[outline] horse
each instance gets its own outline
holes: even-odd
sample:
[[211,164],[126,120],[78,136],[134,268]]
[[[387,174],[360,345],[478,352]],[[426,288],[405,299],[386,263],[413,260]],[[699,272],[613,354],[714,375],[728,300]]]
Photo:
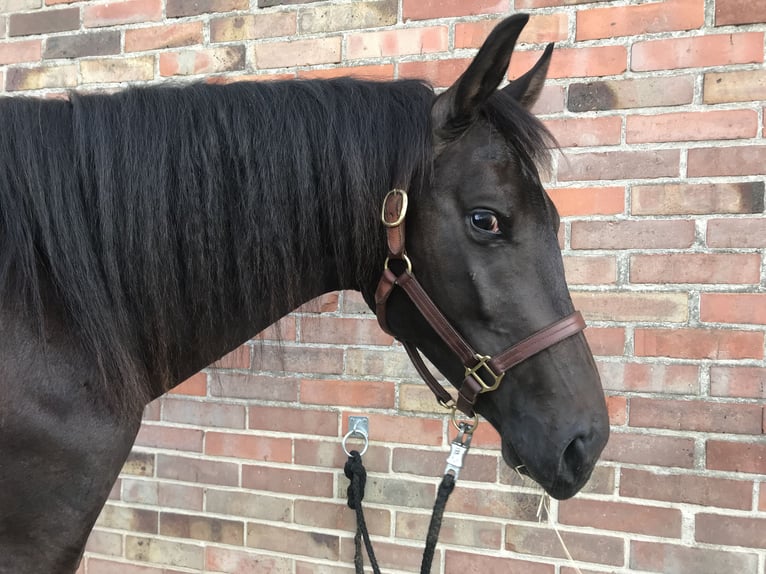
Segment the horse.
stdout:
[[[529,17],[518,13],[497,25],[459,80],[440,95],[421,80],[377,82],[348,79],[131,87],[113,94],[71,94],[65,101],[20,97],[0,99],[0,440],[0,574],[72,573],[78,565],[88,536],[137,434],[144,406],[308,300],[333,290],[359,290],[369,305],[383,311],[383,324],[409,348],[423,353],[451,384],[469,391],[467,414],[479,413],[500,432],[504,462],[523,471],[557,499],[573,496],[587,481],[608,438],[608,418],[600,378],[580,325],[551,340],[549,326],[574,315],[557,238],[559,218],[539,176],[554,145],[548,132],[530,112],[541,91],[553,49],[550,44],[530,71],[501,88],[514,46]],[[547,339],[487,384],[478,371],[489,370],[489,357],[508,347],[540,342],[541,329]],[[483,353],[468,366],[425,313],[436,308],[451,332]],[[416,275],[431,307],[418,305],[402,280]],[[381,205],[394,189],[394,221],[384,208],[385,229],[379,222]],[[406,252],[403,238],[404,196],[408,197]]]

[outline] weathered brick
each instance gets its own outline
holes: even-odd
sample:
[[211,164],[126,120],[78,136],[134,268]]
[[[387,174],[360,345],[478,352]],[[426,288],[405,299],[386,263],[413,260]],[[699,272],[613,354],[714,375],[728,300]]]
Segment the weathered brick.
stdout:
[[133,532],[158,533],[158,512],[150,510],[117,506],[111,504],[107,504],[102,510],[96,522],[96,526],[117,530],[124,530]]
[[[627,69],[627,49],[623,46],[598,46],[594,47],[562,48],[555,50],[555,55],[551,61],[547,77],[552,78],[593,77],[621,74]],[[519,51],[513,55],[510,66],[509,79],[517,78],[526,72],[535,64],[543,53],[539,51]]]
[[6,79],[5,86],[7,91],[30,90],[49,88],[60,88],[73,87],[77,85],[77,68],[75,64],[68,64],[60,66],[48,66],[29,68],[8,68],[6,75]]
[[689,248],[694,242],[694,221],[678,220],[672,220],[666,221],[657,220],[653,221],[576,221],[571,224],[571,245],[573,249],[644,249]]
[[[563,541],[574,560],[585,562],[618,566],[622,565],[624,561],[624,544],[621,538],[566,531],[559,531]],[[549,527],[536,527],[512,524],[506,526],[505,550],[535,556],[564,559],[568,557],[556,533]]]
[[729,552],[705,548],[694,548],[686,546],[656,543],[643,541],[632,541],[630,565],[633,569],[668,574],[719,574],[723,572],[755,572],[757,568],[757,558],[755,554]]
[[445,574],[455,574],[495,572],[522,572],[526,574],[554,574],[554,566],[550,564],[545,564],[505,557],[496,557],[472,553],[466,553],[448,550],[446,556]]
[[364,80],[383,81],[392,81],[394,78],[394,64],[385,64],[381,65],[339,66],[330,68],[299,70],[298,77],[305,79],[329,79],[343,77],[353,77]]
[[289,345],[285,345],[256,347],[254,351],[253,363],[254,369],[263,371],[320,374],[343,374],[343,350],[338,348],[323,348]]
[[42,50],[42,40],[27,40],[24,41],[0,42],[0,66],[24,62],[32,62],[41,60]]
[[766,2],[763,0],[717,0],[715,4],[715,26],[735,25],[766,22]]
[[752,504],[753,482],[694,475],[664,474],[643,470],[622,468],[619,493],[623,497],[692,504],[702,506],[749,510]]
[[211,375],[209,386],[211,396],[215,397],[255,399],[292,402],[298,400],[299,379],[275,376],[238,373],[225,373],[217,372]]
[[441,26],[436,27],[430,27],[379,31],[350,34],[347,38],[347,58],[352,59],[391,57],[414,54],[421,54],[445,51],[448,45],[448,28]]
[[384,379],[395,378],[401,378],[413,380],[419,380],[419,376],[404,351],[400,349],[393,349],[389,351],[373,351],[365,349],[352,349],[347,350],[346,374],[353,376],[377,376]]
[[766,548],[766,538],[764,534],[766,530],[766,518],[742,517],[702,513],[696,515],[695,530],[695,540],[712,544],[717,544],[733,546],[741,546],[753,548]]
[[680,154],[678,150],[633,150],[629,151],[615,151],[569,154],[566,161],[561,163],[558,170],[559,181],[617,180],[628,179],[651,179],[663,177],[677,177],[679,173]]
[[583,118],[576,117],[572,118],[551,119],[544,121],[545,126],[550,130],[561,148],[617,145],[621,142],[622,118],[618,116],[603,116],[605,117]]
[[140,429],[135,442],[136,446],[141,446],[201,452],[202,451],[203,431],[195,429],[177,428],[162,425],[148,424],[144,422]]
[[667,365],[659,363],[623,363],[603,362],[599,364],[603,387],[607,390],[641,392],[653,392],[667,394],[697,394],[699,390],[699,368],[695,365]]
[[634,339],[636,356],[655,356],[694,359],[763,359],[764,334],[759,332],[713,329],[636,329]]
[[188,510],[201,511],[203,507],[203,498],[206,489],[201,486],[168,483],[161,481],[158,484],[157,504],[164,508],[176,508]]
[[701,293],[700,314],[701,320],[706,322],[727,323],[766,324],[766,294],[758,293]]
[[254,406],[249,408],[248,414],[249,428],[254,429],[297,434],[333,436],[338,436],[338,416],[337,412],[304,409],[260,406]]
[[301,318],[301,342],[336,344],[356,344],[390,346],[393,342],[393,337],[382,330],[375,319],[369,318],[345,318],[319,315],[320,316],[306,316]]
[[88,539],[86,547],[86,552],[104,555],[118,556],[122,556],[122,535],[117,533],[104,531],[96,529],[91,532]]
[[164,76],[185,75],[195,75],[245,69],[245,47],[232,45],[209,49],[187,50],[176,52],[164,52],[160,54],[160,74]]
[[243,465],[242,470],[242,487],[251,489],[285,493],[304,496],[333,497],[333,476],[330,472],[310,471]]
[[230,545],[242,545],[244,541],[244,522],[228,520],[207,516],[160,512],[160,534],[164,536],[220,543]]
[[644,34],[696,29],[704,25],[705,7],[704,0],[667,0],[662,2],[638,5],[598,8],[577,11],[576,31],[576,41],[611,38],[621,36],[635,36]]
[[711,366],[710,373],[710,391],[713,396],[766,399],[766,367],[741,367]]
[[238,369],[243,370],[250,369],[252,365],[251,357],[252,353],[252,349],[250,345],[245,344],[238,347],[215,361],[211,366],[211,368],[218,369]]
[[735,102],[749,102],[761,100],[766,100],[766,70],[748,70],[729,72],[713,72],[704,74],[703,95],[703,101],[707,104],[713,104]]
[[125,30],[125,52],[132,52],[179,47],[203,43],[203,33],[202,22],[186,22],[175,24],[154,26]]
[[676,253],[671,254],[633,255],[630,259],[630,279],[632,283],[704,283],[727,284],[756,284],[760,282],[760,269],[761,259],[758,254]]
[[253,460],[288,463],[292,461],[292,441],[288,438],[279,438],[229,433],[207,432],[205,442],[205,453],[214,456],[222,456]]
[[239,469],[236,463],[207,460],[171,455],[157,454],[157,477],[187,482],[226,486],[239,486]]
[[507,13],[509,6],[508,0],[474,0],[467,2],[460,0],[403,0],[402,7],[402,15],[405,22],[409,20],[423,20],[427,19],[495,13]]
[[213,488],[207,488],[205,495],[205,510],[210,513],[221,514],[237,517],[242,517],[279,522],[292,522],[293,499],[266,495],[262,492],[248,492],[225,490],[220,490]]
[[594,355],[599,356],[620,356],[624,354],[625,338],[625,329],[621,327],[589,327],[585,332],[586,339]]
[[709,247],[736,247],[755,248],[766,247],[766,218],[752,219],[717,219],[708,221],[706,242]]
[[[373,413],[359,413],[369,418],[370,430],[369,439],[375,441],[382,441],[392,443],[398,443],[428,445],[442,445],[442,420],[438,418],[406,417],[388,415]],[[355,413],[343,412],[343,433],[349,431],[348,420],[349,414],[354,415]]]
[[242,574],[293,574],[293,561],[289,558],[263,555],[253,551],[208,546],[206,552],[205,571],[224,572],[236,572]]
[[[537,44],[565,40],[568,34],[569,20],[568,14],[562,13],[554,13],[550,14],[532,14],[527,24],[524,28],[518,40],[519,44]],[[455,48],[477,48],[482,45],[491,31],[501,21],[496,19],[471,22],[455,22]]]
[[[455,490],[450,498],[450,507],[452,512],[505,519],[522,520],[532,522],[538,522],[537,511],[541,495],[535,494],[477,488],[471,488],[466,485],[461,485],[461,488]],[[430,504],[425,507],[431,508]]]
[[[153,79],[154,75],[154,57],[149,56],[134,58],[120,58],[93,60],[83,60],[80,64],[82,83],[104,83],[146,81]],[[177,389],[176,393],[191,395],[204,396],[206,389],[206,376],[204,374],[193,381],[189,381],[189,386],[184,389]]]
[[666,429],[735,434],[760,434],[762,407],[758,405],[726,403],[717,403],[700,400],[663,400],[635,397],[630,400],[630,425],[637,427],[666,428]]
[[[405,546],[400,541],[389,542],[385,540],[377,540],[375,544],[375,553],[377,559],[395,572],[419,572],[423,553],[422,548],[415,546]],[[344,564],[354,564],[354,542],[352,537],[343,537],[341,543],[340,562]],[[441,550],[437,549],[434,554],[434,563],[441,564]],[[323,571],[319,570],[318,574],[341,574],[335,569]]]
[[293,35],[296,31],[296,12],[275,12],[274,13],[252,14],[213,19],[210,23],[211,42],[227,42]]
[[[316,466],[333,469],[341,469],[348,459],[341,447],[340,439],[333,441],[306,439],[294,439],[294,464],[305,466]],[[384,446],[370,445],[364,459],[365,466],[369,472],[388,472],[390,466],[389,462],[391,457],[390,448]],[[363,443],[358,437],[350,437],[347,443],[350,450],[359,448]]]
[[[356,513],[350,510],[346,503],[312,501],[297,499],[295,503],[295,515],[294,522],[308,527],[338,530],[356,532]],[[371,535],[387,536],[390,532],[391,514],[388,510],[375,508],[365,508],[365,520],[369,531]]]
[[755,137],[758,129],[758,116],[754,110],[716,110],[711,111],[648,115],[628,115],[626,126],[626,143],[638,143],[713,140],[742,139]]
[[11,14],[9,17],[9,28],[8,32],[9,36],[25,36],[75,30],[79,28],[80,24],[80,12],[79,8],[64,8],[51,10],[18,14]]
[[166,11],[167,18],[173,18],[190,16],[194,16],[207,13],[224,12],[230,12],[238,10],[248,10],[250,1],[245,0],[167,0]]
[[616,260],[614,256],[565,256],[563,260],[567,283],[571,285],[596,284],[612,284],[616,282],[617,275],[616,266]]
[[684,293],[671,293],[607,292],[588,292],[572,292],[573,300],[576,308],[580,309],[588,320],[625,321],[643,321],[684,322],[688,321],[688,295]]
[[170,398],[163,399],[162,418],[165,421],[203,426],[221,427],[239,429],[245,428],[245,408],[240,405],[235,405],[203,402],[194,400]]
[[559,113],[564,110],[564,105],[565,95],[563,85],[548,84],[543,87],[537,100],[530,110],[533,115],[543,115]]
[[150,477],[154,475],[155,459],[155,455],[151,453],[132,451],[128,456],[121,470],[121,473],[136,476],[143,476]]
[[42,5],[42,0],[0,0],[0,13],[7,13],[20,12],[40,8]]
[[688,154],[688,165],[687,169],[689,177],[720,176],[757,175],[763,175],[763,166],[766,161],[766,145],[747,145],[749,146],[725,147],[714,147],[691,149]]
[[85,27],[96,27],[120,25],[120,24],[141,23],[153,21],[158,21],[162,19],[162,0],[126,0],[119,2],[113,2],[106,4],[90,6],[85,6],[83,12],[83,23]]
[[399,74],[401,78],[409,78],[426,80],[435,88],[442,88],[451,86],[470,64],[471,59],[447,59],[445,60],[435,60],[404,62],[399,63]]
[[[399,384],[399,410],[425,413],[442,414],[446,412],[436,399],[432,391],[422,383],[417,384]],[[454,399],[456,394],[454,388],[450,387],[447,390],[452,393]]]
[[178,541],[170,541],[144,537],[132,536],[126,536],[125,545],[125,555],[128,559],[145,562],[195,569],[201,569],[204,564],[204,549],[196,545],[182,543]]
[[337,560],[340,552],[340,541],[338,536],[296,529],[264,524],[250,523],[247,528],[247,546],[278,552],[308,556],[328,560]]
[[592,527],[604,530],[633,533],[670,538],[681,538],[681,512],[677,509],[641,506],[622,502],[603,501],[580,499],[571,499],[560,503],[559,508],[559,521],[563,524]]
[[764,208],[764,182],[744,182],[742,183],[679,184],[633,186],[631,196],[631,211],[633,215],[666,215],[748,213],[761,213]]
[[[413,474],[419,476],[432,476],[441,477],[443,473],[443,467],[444,451],[426,451],[415,449],[393,448],[392,470],[397,473]],[[494,482],[497,478],[498,461],[496,456],[470,453],[469,463],[463,469],[460,474],[460,481],[465,480],[485,482]]]
[[643,434],[620,432],[612,432],[609,441],[602,454],[602,460],[644,465],[690,468],[694,466],[694,440],[690,438],[682,438]]
[[703,67],[762,62],[764,55],[763,48],[764,34],[760,32],[747,32],[736,34],[726,34],[644,41],[632,45],[631,70],[638,71]]
[[706,465],[709,469],[758,474],[766,474],[766,443],[762,442],[748,443],[713,440],[708,440],[706,444]]
[[567,107],[569,111],[579,112],[664,106],[677,106],[691,103],[694,96],[694,78],[690,76],[674,76],[672,77],[662,77],[597,81],[584,83],[574,83],[569,86]]
[[359,1],[346,5],[325,5],[314,7],[308,7],[301,10],[299,24],[300,33],[317,33],[334,32],[343,30],[366,29],[394,25],[397,20],[398,4],[397,0],[379,0],[377,1]]
[[43,55],[45,59],[65,58],[69,59],[120,54],[121,45],[120,31],[104,31],[66,36],[59,36],[48,38]]
[[[502,538],[502,528],[501,524],[482,521],[478,521],[446,517],[439,532],[439,540],[443,543],[475,548],[500,549]],[[396,518],[396,537],[401,538],[421,541],[426,539],[431,515],[398,512]]]
[[[127,563],[121,560],[119,562],[110,560],[99,559],[94,557],[88,557],[87,562],[87,570],[88,574],[182,574],[182,572],[173,568],[162,567],[156,568],[148,566]],[[77,574],[84,574],[78,569]],[[60,1],[58,0],[47,0],[50,1]],[[86,563],[84,560],[81,566]]]
[[261,69],[336,63],[341,62],[341,37],[325,37],[316,39],[300,40],[295,40],[287,42],[276,42],[257,44],[253,47],[256,67]]
[[307,379],[301,380],[300,396],[302,404],[316,404],[357,407],[390,408],[394,407],[395,397],[395,386],[392,382],[378,381],[350,381]]

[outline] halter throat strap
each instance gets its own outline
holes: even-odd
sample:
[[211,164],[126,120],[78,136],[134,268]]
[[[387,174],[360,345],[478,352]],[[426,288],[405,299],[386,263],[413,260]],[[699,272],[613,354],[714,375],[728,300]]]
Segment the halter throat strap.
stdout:
[[[474,406],[480,394],[497,389],[507,371],[530,357],[583,330],[586,326],[581,314],[577,311],[536,332],[493,357],[477,353],[453,326],[438,308],[412,272],[412,266],[405,250],[405,230],[404,225],[408,202],[405,190],[393,189],[384,198],[381,220],[387,231],[388,255],[375,295],[376,313],[381,329],[393,335],[387,323],[387,301],[396,287],[401,288],[440,338],[461,362],[465,369],[464,379],[459,389],[457,403],[454,403],[451,396],[434,377],[426,366],[416,346],[408,341],[402,343],[417,371],[442,405],[448,408],[455,407],[469,417],[475,416]],[[403,270],[398,274],[393,272],[389,264],[394,261],[398,261]]]

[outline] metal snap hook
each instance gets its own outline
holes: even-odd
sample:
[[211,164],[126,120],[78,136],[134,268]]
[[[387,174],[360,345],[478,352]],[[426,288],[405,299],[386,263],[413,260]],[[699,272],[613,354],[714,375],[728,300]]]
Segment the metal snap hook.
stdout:
[[344,436],[342,440],[342,446],[343,450],[347,456],[351,456],[350,452],[347,447],[347,440],[353,436],[358,436],[362,438],[364,442],[363,449],[359,452],[360,456],[364,455],[368,448],[369,444],[369,423],[367,417],[355,417],[351,416],[349,419],[349,424],[350,430]]

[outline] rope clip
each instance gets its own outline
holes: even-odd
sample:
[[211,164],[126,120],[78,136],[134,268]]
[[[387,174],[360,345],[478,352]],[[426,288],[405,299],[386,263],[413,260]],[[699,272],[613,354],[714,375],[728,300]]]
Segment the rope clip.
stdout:
[[465,456],[469,450],[473,434],[473,426],[464,422],[457,424],[459,432],[456,438],[451,442],[450,449],[450,453],[447,458],[447,462],[444,474],[451,474],[456,481],[462,468]]

